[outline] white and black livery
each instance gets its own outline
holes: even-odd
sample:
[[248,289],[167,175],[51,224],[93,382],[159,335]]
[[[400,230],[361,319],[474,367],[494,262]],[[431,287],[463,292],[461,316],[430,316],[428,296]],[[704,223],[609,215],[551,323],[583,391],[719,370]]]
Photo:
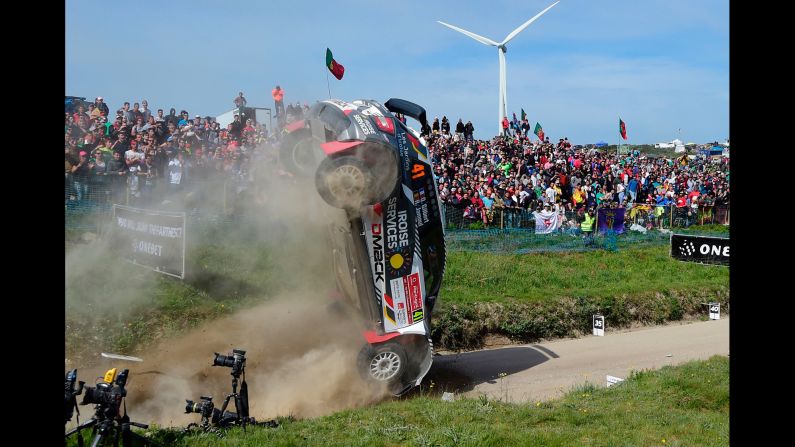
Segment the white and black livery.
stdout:
[[287,169],[313,177],[318,193],[331,206],[345,210],[349,228],[331,228],[334,267],[340,292],[364,318],[365,326],[363,333],[366,343],[359,355],[359,368],[368,379],[385,383],[393,394],[399,395],[419,384],[430,368],[433,354],[430,331],[431,315],[440,290],[446,259],[442,211],[428,151],[420,135],[401,121],[395,114],[416,119],[424,129],[428,125],[423,107],[401,99],[390,99],[384,105],[372,100],[357,100],[350,102],[331,99],[320,101],[311,108],[305,120],[290,124],[280,150],[280,158]]

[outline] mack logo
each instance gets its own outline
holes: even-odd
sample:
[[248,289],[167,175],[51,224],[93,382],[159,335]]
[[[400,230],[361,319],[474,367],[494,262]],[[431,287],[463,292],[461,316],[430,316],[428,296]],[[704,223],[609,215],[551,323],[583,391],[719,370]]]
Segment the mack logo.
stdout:
[[399,248],[407,247],[409,243],[408,236],[408,218],[406,210],[396,211],[397,201],[397,197],[391,197],[387,206],[387,247],[393,251]]
[[379,281],[382,285],[384,282],[384,257],[382,239],[383,241],[382,230],[382,224],[372,224],[371,227],[373,251],[374,267],[376,290],[380,295],[382,289],[378,287]]

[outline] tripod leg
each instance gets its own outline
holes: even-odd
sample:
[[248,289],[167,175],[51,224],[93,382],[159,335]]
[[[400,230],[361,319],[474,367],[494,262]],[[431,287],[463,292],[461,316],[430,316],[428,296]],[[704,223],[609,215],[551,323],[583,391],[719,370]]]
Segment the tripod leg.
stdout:
[[92,441],[91,447],[98,447],[102,441],[103,434],[98,432],[94,438],[93,443]]
[[238,416],[238,420],[241,424],[243,428],[243,429],[245,433],[245,429],[247,418],[242,413],[241,408],[242,410],[242,400],[239,394],[235,394],[235,402],[236,412]]

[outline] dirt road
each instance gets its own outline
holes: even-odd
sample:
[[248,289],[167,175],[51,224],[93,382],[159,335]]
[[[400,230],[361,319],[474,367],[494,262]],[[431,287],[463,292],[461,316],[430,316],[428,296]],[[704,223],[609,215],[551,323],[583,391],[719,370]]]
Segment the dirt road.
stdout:
[[440,391],[456,391],[469,397],[483,395],[511,402],[541,401],[559,397],[573,387],[588,382],[604,387],[607,375],[626,378],[632,370],[653,369],[697,359],[707,359],[713,355],[729,355],[729,318],[713,321],[693,322],[616,332],[607,330],[604,337],[588,336],[581,338],[437,356],[428,377]]

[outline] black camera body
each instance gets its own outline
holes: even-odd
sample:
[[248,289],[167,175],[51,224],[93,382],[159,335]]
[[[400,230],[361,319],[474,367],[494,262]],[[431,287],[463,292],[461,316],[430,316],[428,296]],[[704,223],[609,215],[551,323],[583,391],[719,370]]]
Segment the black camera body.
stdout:
[[128,394],[125,388],[129,372],[129,369],[125,369],[119,373],[113,383],[100,383],[93,387],[85,387],[85,393],[81,405],[95,404],[100,407],[99,411],[109,418],[113,418],[117,416],[122,399]]
[[202,422],[201,426],[206,429],[211,424],[218,427],[227,427],[233,425],[238,419],[238,414],[227,411],[223,412],[215,407],[211,396],[201,396],[199,403],[186,399],[186,404],[185,413],[196,413],[200,414],[202,418]]
[[213,362],[213,366],[222,366],[232,368],[231,374],[235,377],[239,377],[244,372],[246,361],[245,355],[246,351],[238,349],[233,349],[231,356],[223,355],[216,352]]
[[[77,369],[74,369],[66,373],[65,380],[65,423],[71,420],[76,405],[76,401],[75,397],[83,393],[85,382],[83,381],[77,381]],[[75,387],[77,382],[77,388]]]
[[215,409],[212,401],[212,397],[208,396],[201,396],[199,402],[196,402],[186,399],[186,406],[185,413],[196,413],[200,414],[203,418],[212,419],[213,414]]

